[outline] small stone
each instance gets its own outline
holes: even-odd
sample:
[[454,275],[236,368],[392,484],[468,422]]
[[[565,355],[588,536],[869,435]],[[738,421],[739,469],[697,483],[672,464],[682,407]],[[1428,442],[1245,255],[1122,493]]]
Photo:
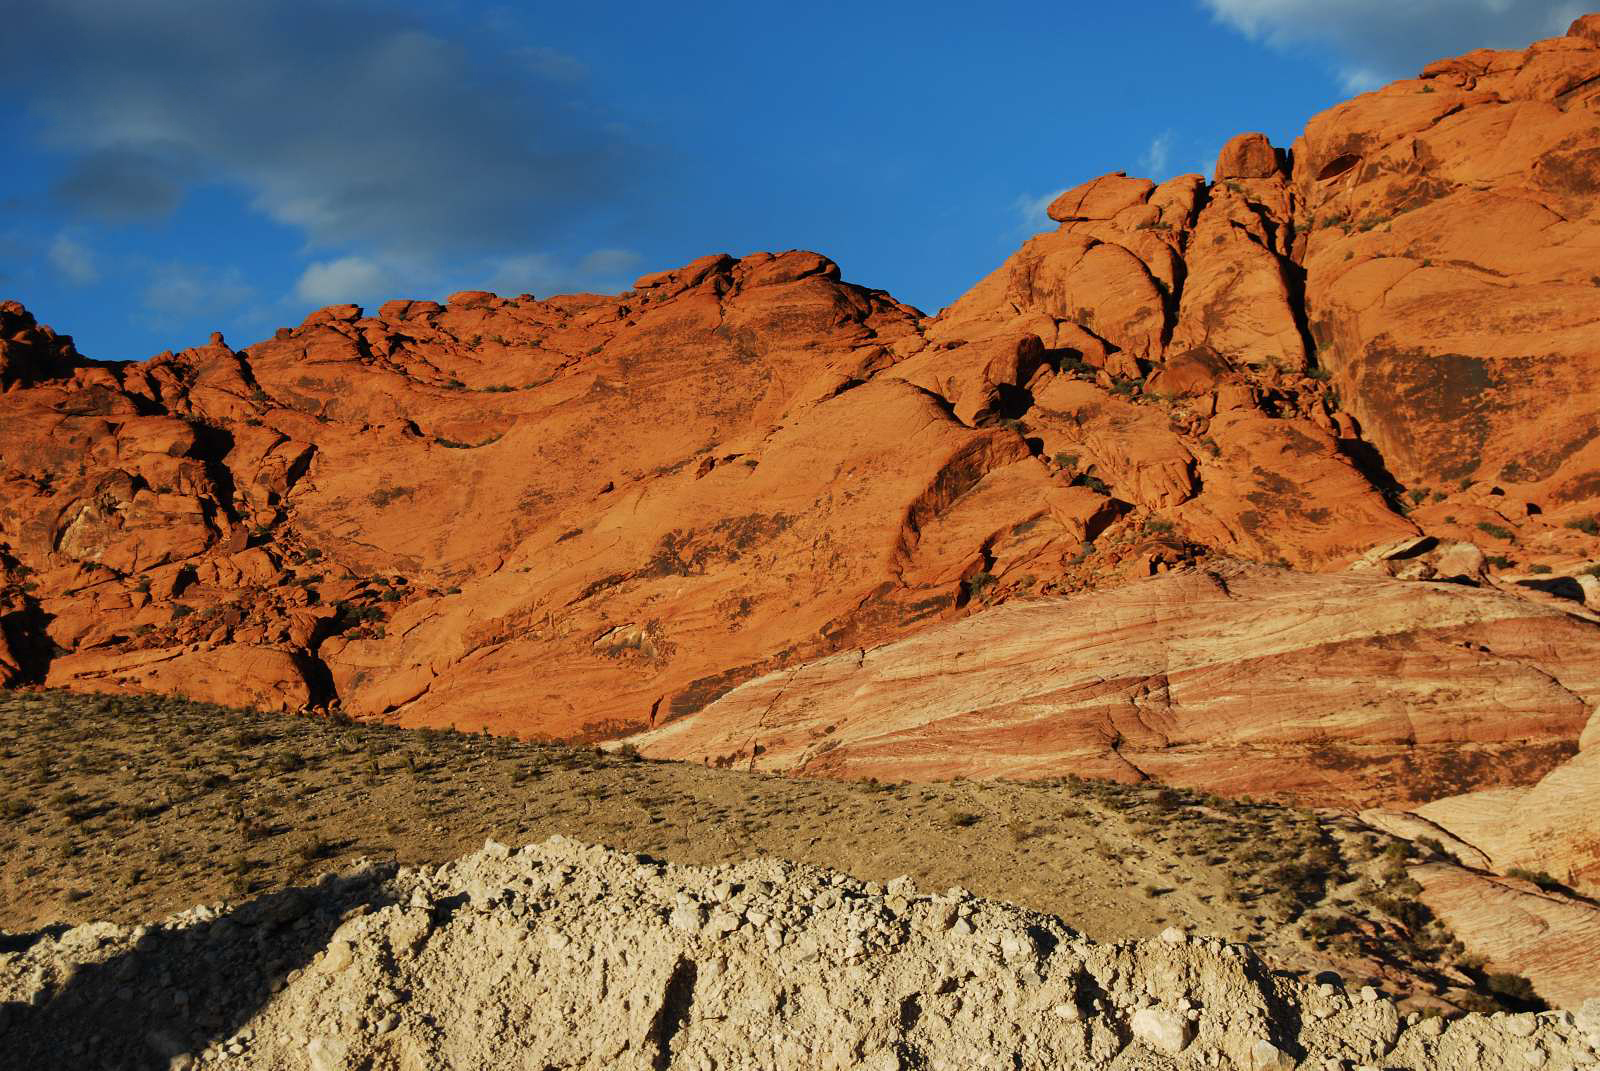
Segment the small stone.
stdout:
[[1003,958],[1008,962],[1032,955],[1035,950],[1032,943],[1012,934],[1006,934],[1001,938],[1000,947]]
[[353,950],[348,943],[341,941],[336,941],[329,945],[315,967],[320,973],[330,975],[341,972],[350,966],[353,960]]
[[510,850],[508,846],[488,838],[483,845],[483,854],[492,859],[503,860],[509,858]]
[[1187,941],[1187,936],[1184,930],[1175,926],[1164,929],[1160,935],[1160,939],[1164,942],[1171,944],[1183,944]]
[[706,923],[705,911],[696,905],[688,904],[679,904],[673,910],[669,918],[670,925],[676,929],[686,932],[699,932]]
[[349,1047],[347,1042],[331,1038],[314,1038],[307,1044],[307,1053],[311,1071],[345,1071]]
[[1534,1016],[1527,1014],[1518,1014],[1506,1018],[1502,1023],[1502,1028],[1509,1034],[1515,1037],[1524,1038],[1530,1037],[1535,1033],[1538,1024]]
[[1292,1071],[1296,1061],[1268,1039],[1258,1039],[1251,1048],[1250,1065],[1252,1071]]
[[1370,1004],[1377,1002],[1380,996],[1378,990],[1371,986],[1363,986],[1359,991],[1359,996],[1362,1002]]
[[393,1030],[398,1022],[398,1016],[393,1013],[389,1013],[377,1022],[374,1027],[375,1033],[379,1035],[387,1034]]
[[1526,1059],[1529,1065],[1535,1067],[1541,1067],[1547,1062],[1547,1055],[1544,1049],[1536,1046],[1528,1050],[1526,1054]]
[[1066,1021],[1077,1021],[1083,1018],[1081,1010],[1075,1002],[1064,1002],[1054,1006],[1052,1010],[1055,1016]]
[[971,923],[964,918],[958,918],[956,922],[950,927],[951,932],[959,936],[969,936],[974,932]]
[[726,910],[718,909],[711,916],[706,926],[706,932],[713,937],[722,937],[738,929],[740,920],[738,916]]
[[1133,1036],[1152,1048],[1171,1055],[1181,1052],[1193,1038],[1194,1027],[1184,1016],[1176,1012],[1155,1007],[1140,1009],[1133,1017],[1130,1024]]

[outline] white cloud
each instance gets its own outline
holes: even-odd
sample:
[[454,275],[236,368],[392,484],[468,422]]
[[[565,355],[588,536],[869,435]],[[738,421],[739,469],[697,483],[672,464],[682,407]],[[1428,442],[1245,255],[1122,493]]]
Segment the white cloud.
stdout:
[[500,259],[488,266],[486,288],[501,294],[533,293],[540,296],[568,292],[616,292],[628,287],[642,258],[636,252],[618,249],[599,249],[591,252],[570,264],[545,254],[535,253]]
[[142,295],[143,304],[159,324],[174,320],[217,317],[237,308],[252,298],[255,292],[236,267],[220,270],[201,265],[165,264],[155,268]]
[[294,294],[299,300],[319,307],[368,300],[385,292],[385,288],[391,285],[390,275],[374,260],[360,256],[345,256],[334,260],[315,262],[307,266],[296,283]]
[[54,239],[47,253],[48,259],[55,271],[75,285],[86,285],[97,281],[100,277],[93,252],[87,246],[62,233]]
[[633,272],[640,264],[642,257],[634,251],[618,249],[600,249],[590,253],[579,261],[578,270],[581,274],[592,276],[613,276],[623,273]]
[[1162,132],[1153,138],[1142,157],[1142,164],[1147,175],[1159,181],[1169,177],[1168,168],[1176,135],[1174,131],[1169,129]]
[[599,249],[572,260],[539,252],[445,264],[426,258],[347,256],[314,262],[306,266],[284,303],[305,309],[347,303],[369,306],[394,298],[442,297],[459,290],[485,289],[508,297],[530,292],[540,296],[584,291],[616,292],[627,288],[642,258],[637,252],[620,249]]
[[1341,68],[1339,75],[1340,84],[1347,93],[1358,94],[1369,92],[1382,87],[1393,79],[1370,67],[1357,67]]
[[1304,45],[1330,48],[1329,62],[1348,91],[1363,91],[1397,78],[1414,77],[1426,63],[1481,47],[1520,48],[1537,39],[1559,35],[1589,5],[1581,0],[1199,0],[1220,21],[1253,38],[1281,48]]
[[1019,219],[1018,229],[1033,232],[1052,229],[1057,225],[1049,217],[1047,213],[1048,206],[1066,190],[1062,189],[1038,195],[1023,194],[1016,197],[1013,202],[1013,208]]

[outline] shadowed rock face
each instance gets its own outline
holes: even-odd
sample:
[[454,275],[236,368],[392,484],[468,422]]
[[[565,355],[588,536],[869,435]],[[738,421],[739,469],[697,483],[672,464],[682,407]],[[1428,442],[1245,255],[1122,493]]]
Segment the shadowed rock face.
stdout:
[[[900,679],[876,682],[882,723],[803,765],[818,772],[1146,772],[1187,782],[1332,800],[1413,802],[1543,778],[1577,750],[1594,655],[1593,624],[1505,596],[1406,583],[1426,575],[1484,584],[1487,568],[1543,567],[1514,591],[1581,612],[1600,487],[1594,430],[1596,200],[1600,53],[1592,20],[1523,52],[1473,53],[1318,116],[1290,155],[1249,133],[1224,148],[1216,182],[1102,176],[1051,205],[1056,221],[937,318],[840,279],[836,265],[816,253],[717,255],[640,279],[626,295],[505,298],[486,293],[325,309],[240,352],[223,342],[120,367],[86,361],[12,302],[0,313],[0,681],[184,694],[288,709],[335,703],[359,718],[592,740],[670,726],[719,757],[740,751],[709,716],[739,683],[894,641],[935,646],[956,632],[924,631],[1018,597],[1100,592],[1171,570],[1187,572],[1046,613],[1037,606],[975,617],[984,642],[906,662],[904,678],[948,690],[967,668],[1038,687],[997,720],[948,710],[907,725]],[[1479,540],[1491,554],[1464,570],[1384,558],[1386,578],[1313,577],[1425,535],[1448,548]],[[1249,598],[1220,593],[1193,564],[1227,557],[1300,569],[1239,574]],[[1168,635],[1181,620],[1226,651],[1203,659]],[[1585,799],[1582,779],[1555,785],[1547,815]],[[1075,613],[1067,647],[1035,641]]]

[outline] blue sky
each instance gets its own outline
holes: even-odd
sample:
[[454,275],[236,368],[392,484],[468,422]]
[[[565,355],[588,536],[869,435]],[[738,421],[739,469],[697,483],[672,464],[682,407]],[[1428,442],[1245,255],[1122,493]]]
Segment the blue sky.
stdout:
[[0,297],[17,298],[96,358],[135,359],[201,342],[215,329],[241,347],[323,305],[487,288],[510,294],[623,289],[635,276],[711,253],[811,248],[835,258],[849,280],[884,289],[931,312],[952,301],[1044,223],[1040,209],[1054,192],[1115,168],[1159,178],[1209,168],[1230,135],[1257,128],[1286,146],[1310,116],[1354,92],[1476,45],[1511,47],[1560,32],[1585,4],[1559,0],[1164,0],[1141,3],[875,3],[521,4],[404,0],[53,0],[11,10],[0,119]]

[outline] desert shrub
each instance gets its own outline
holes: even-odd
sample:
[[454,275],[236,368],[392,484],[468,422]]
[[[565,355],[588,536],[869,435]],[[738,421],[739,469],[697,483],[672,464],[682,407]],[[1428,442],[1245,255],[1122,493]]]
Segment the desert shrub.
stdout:
[[1105,481],[1096,476],[1089,473],[1077,473],[1071,482],[1075,486],[1084,486],[1100,494],[1109,494],[1109,488]]
[[1569,893],[1569,888],[1553,876],[1546,872],[1516,867],[1507,870],[1507,876],[1527,881],[1546,891]]
[[311,833],[301,840],[295,845],[295,853],[303,862],[310,862],[324,858],[332,854],[335,849],[335,845],[317,833]]
[[1514,537],[1513,533],[1504,526],[1489,521],[1481,521],[1476,524],[1477,529],[1495,538],[1507,541],[1513,541]]
[[34,804],[22,799],[12,798],[10,799],[0,800],[0,819],[15,820],[23,818],[32,813],[35,809]]
[[1565,527],[1582,532],[1589,535],[1600,535],[1600,521],[1592,516],[1567,521]]
[[1543,1002],[1534,989],[1532,983],[1525,977],[1511,972],[1495,972],[1485,976],[1483,986],[1489,993],[1518,1005],[1534,1005],[1543,1006]]

